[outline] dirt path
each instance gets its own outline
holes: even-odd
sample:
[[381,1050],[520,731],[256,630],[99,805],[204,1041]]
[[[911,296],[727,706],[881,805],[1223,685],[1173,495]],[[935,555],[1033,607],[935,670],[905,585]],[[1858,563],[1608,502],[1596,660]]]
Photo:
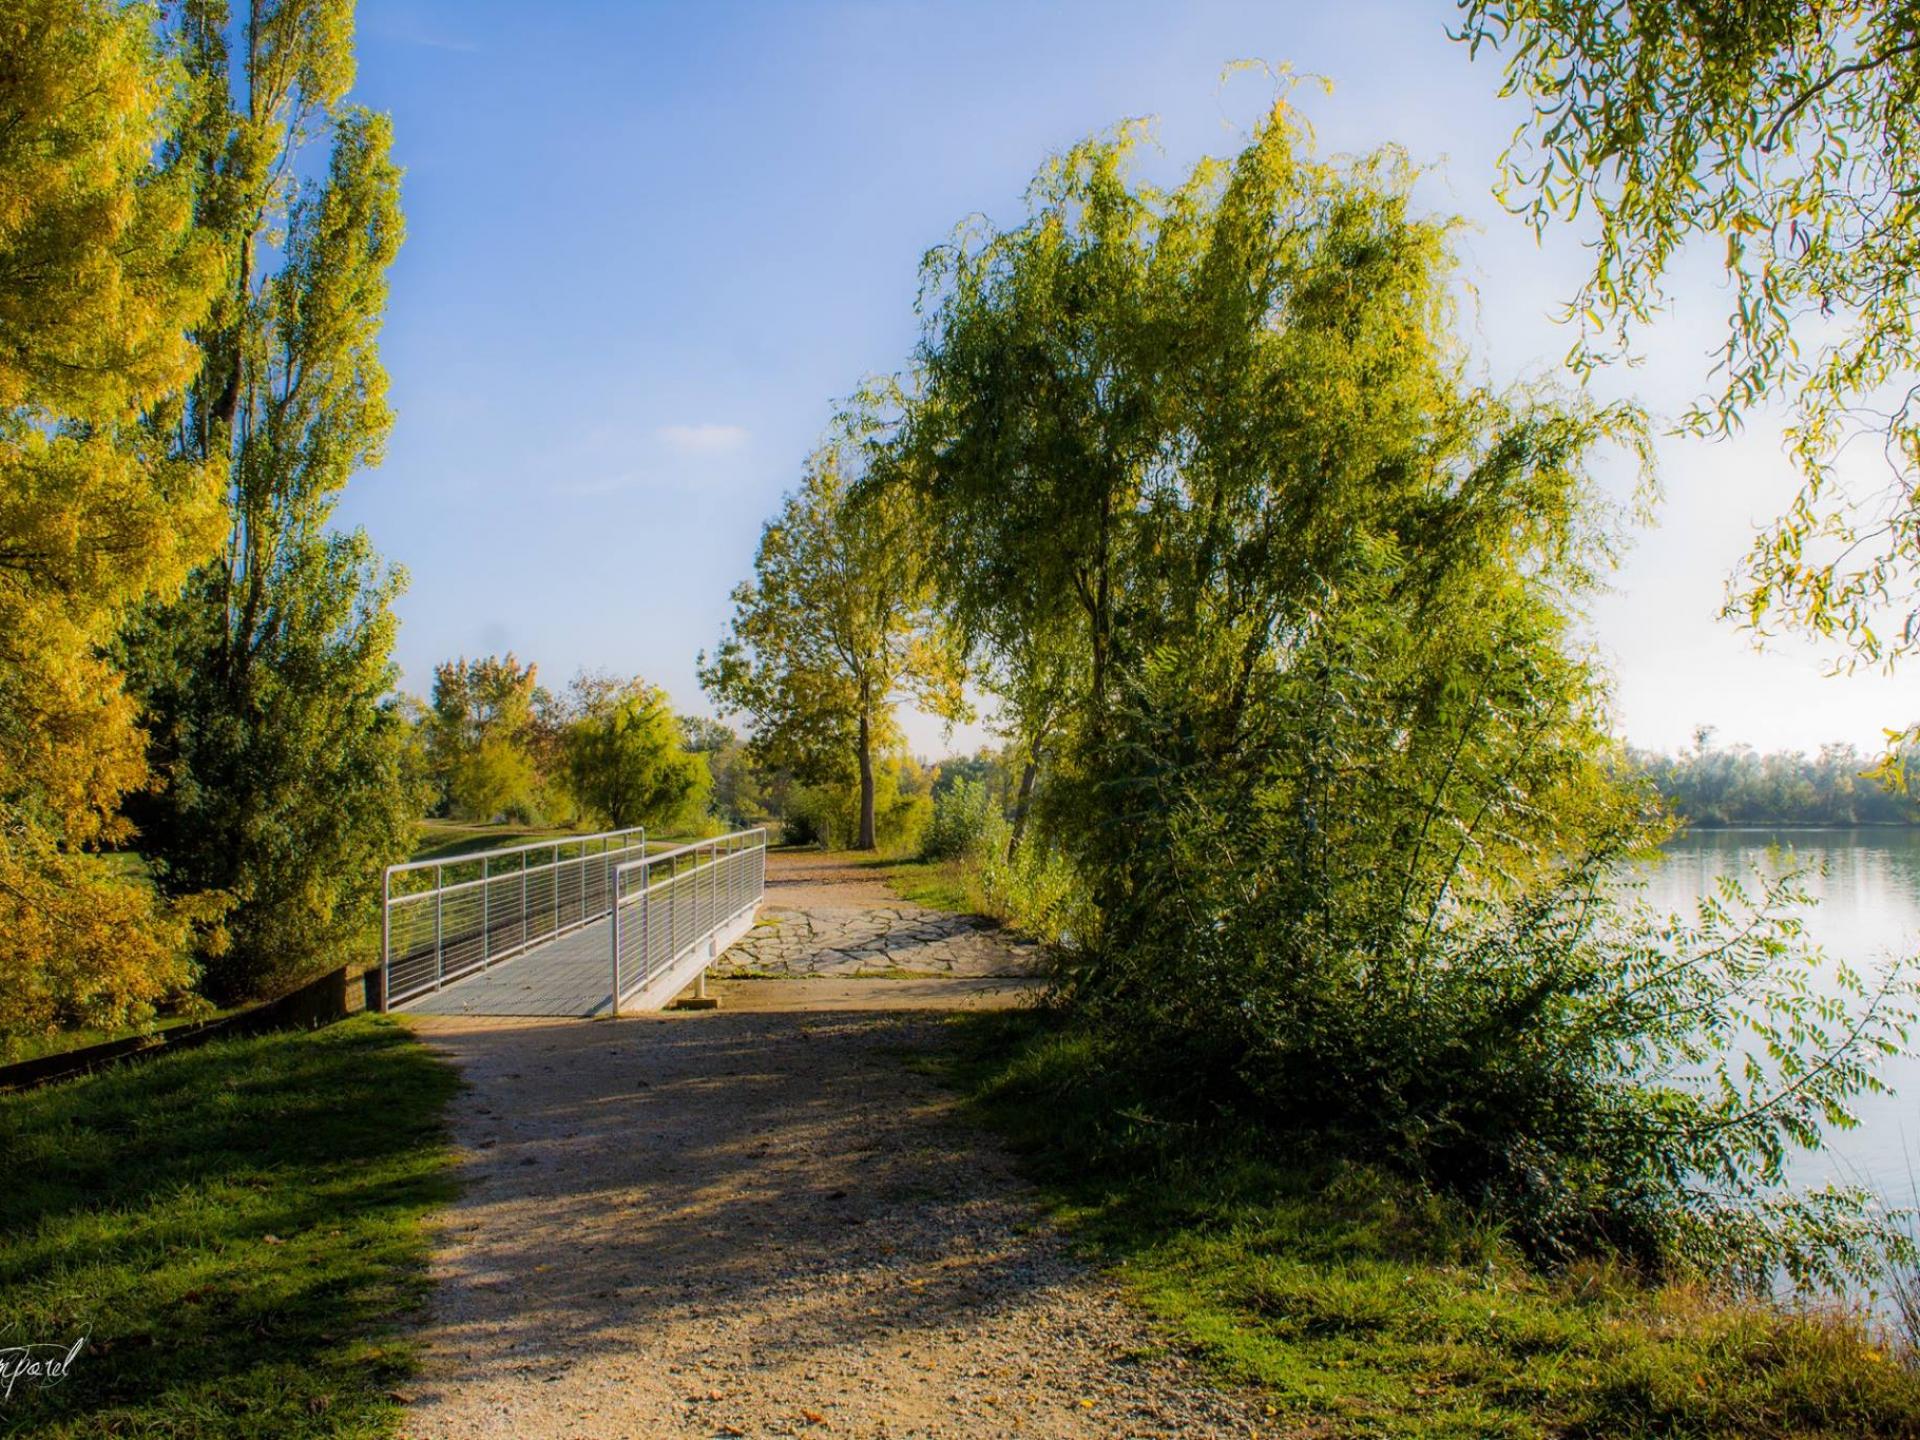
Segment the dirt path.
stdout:
[[[939,1041],[940,1015],[897,1011],[724,1012],[614,1021],[421,1020],[422,1033],[457,1062],[470,1084],[453,1114],[469,1186],[444,1223],[425,1373],[413,1386],[408,1434],[419,1437],[673,1437],[831,1435],[890,1437],[1247,1436],[1260,1424],[1253,1402],[1216,1392],[1179,1358],[1163,1352],[1113,1286],[1072,1258],[1002,1154],[958,1116],[954,1101],[905,1063]],[[789,990],[831,982],[780,981]]]
[[770,909],[786,908],[891,907],[902,903],[873,866],[842,853],[805,850],[773,850],[769,852],[765,905]]

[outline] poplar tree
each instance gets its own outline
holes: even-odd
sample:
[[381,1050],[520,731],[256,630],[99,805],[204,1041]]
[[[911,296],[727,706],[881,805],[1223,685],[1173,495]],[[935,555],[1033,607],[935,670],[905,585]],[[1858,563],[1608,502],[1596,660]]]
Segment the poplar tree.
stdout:
[[433,783],[453,813],[485,822],[500,814],[528,821],[538,813],[542,778],[536,760],[537,711],[552,700],[537,682],[537,666],[520,663],[510,651],[505,657],[460,658],[437,666],[425,727],[426,751]]
[[0,1030],[41,1029],[58,1023],[126,1024],[190,978],[183,946],[195,905],[169,906],[98,851],[130,840],[120,797],[148,783],[143,740],[119,672],[101,652],[133,604],[172,592],[218,541],[218,477],[154,444],[146,420],[162,423],[198,360],[185,332],[205,314],[218,273],[211,247],[193,225],[191,177],[180,165],[154,163],[176,91],[143,9],[93,0],[10,0],[0,8]]
[[[169,890],[223,889],[234,897],[231,950],[208,973],[223,998],[263,992],[346,959],[371,920],[380,865],[405,854],[422,800],[392,687],[393,601],[403,577],[379,561],[364,533],[328,529],[338,493],[356,471],[377,464],[392,420],[377,348],[390,267],[404,232],[389,119],[344,102],[354,76],[351,0],[255,0],[237,21],[222,0],[188,0],[176,36],[195,102],[176,136],[177,160],[196,174],[200,223],[222,247],[225,277],[211,316],[194,333],[204,361],[170,438],[176,454],[225,478],[226,530],[217,556],[196,573],[182,602],[156,610],[128,637],[166,789],[136,813]],[[310,152],[325,147],[323,177],[300,182]]]

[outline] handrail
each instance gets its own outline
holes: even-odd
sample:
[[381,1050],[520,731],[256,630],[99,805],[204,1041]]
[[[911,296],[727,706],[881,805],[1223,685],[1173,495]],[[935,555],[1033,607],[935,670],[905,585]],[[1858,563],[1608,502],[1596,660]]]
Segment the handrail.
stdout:
[[[645,827],[626,828],[389,866],[384,874],[381,964],[384,1009],[605,917],[617,892],[614,870],[633,852],[645,853]],[[431,869],[435,872],[426,889],[395,895],[395,875]],[[546,863],[495,871],[493,861],[544,849],[555,857]],[[446,884],[446,869],[478,865],[478,877]],[[577,850],[563,857],[561,849]]]
[[693,841],[669,850],[652,853],[642,858],[625,863],[621,868],[626,869],[639,867],[644,864],[654,864],[673,859],[680,855],[701,849],[714,847],[722,841],[741,839],[752,836],[765,837],[767,831],[766,827],[753,827],[716,836]]
[[[767,832],[762,826],[694,842],[656,855],[644,855],[618,866],[613,873],[610,936],[612,1014],[619,1017],[628,988],[640,990],[706,944],[710,960],[721,934],[758,906],[764,895]],[[625,982],[625,951],[637,935],[640,978],[631,988]],[[640,886],[630,894],[625,893],[628,875],[640,871]],[[651,878],[655,866],[667,866],[671,872],[658,879]],[[681,868],[682,858],[696,856],[697,863]],[[663,912],[656,921],[653,911],[657,907]]]
[[536,849],[552,849],[560,846],[634,835],[645,836],[645,827],[635,826],[622,829],[581,834],[462,854],[393,864],[386,867],[386,874],[391,875],[429,868],[475,862]]
[[[687,853],[715,847],[722,841],[754,836],[762,837],[762,847],[743,846],[737,849],[764,848],[765,827],[756,827],[690,843],[670,850],[644,856],[622,863],[616,870],[616,877],[636,869],[644,870]],[[617,903],[626,904],[656,888],[688,875],[698,873],[726,858],[716,853],[713,859],[686,871],[679,871],[626,896],[617,896]]]

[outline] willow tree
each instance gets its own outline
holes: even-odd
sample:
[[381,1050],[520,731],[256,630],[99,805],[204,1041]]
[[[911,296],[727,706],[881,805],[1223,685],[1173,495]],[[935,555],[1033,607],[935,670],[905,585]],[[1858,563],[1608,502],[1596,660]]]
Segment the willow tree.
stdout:
[[364,534],[329,529],[338,494],[356,470],[378,463],[392,419],[377,348],[390,268],[403,232],[389,120],[344,102],[354,74],[351,0],[255,0],[237,22],[219,0],[192,0],[182,8],[177,41],[194,102],[175,132],[176,162],[196,177],[199,226],[215,238],[225,263],[214,311],[193,333],[204,362],[170,437],[176,454],[224,479],[226,528],[217,557],[196,573],[183,600],[151,614],[127,640],[166,787],[135,813],[169,890],[221,889],[235,897],[231,948],[209,974],[222,996],[258,993],[345,958],[370,921],[381,864],[404,854],[420,807],[402,720],[390,699],[398,574],[380,564]]
[[616,830],[640,824],[670,830],[692,825],[704,817],[713,788],[707,759],[689,750],[666,691],[637,677],[625,679],[603,674],[582,674],[570,685],[562,743],[568,788],[581,812]]
[[[1633,352],[1641,330],[1666,306],[1668,273],[1695,246],[1722,266],[1732,303],[1705,397],[1684,415],[1684,428],[1707,435],[1730,433],[1757,407],[1781,399],[1794,407],[1788,446],[1804,477],[1793,503],[1757,536],[1735,585],[1728,609],[1762,630],[1783,622],[1842,642],[1851,661],[1890,664],[1920,645],[1920,340],[1914,321],[1920,301],[1920,6],[1908,0],[1862,5],[1849,0],[1762,0],[1737,6],[1599,3],[1595,0],[1465,0],[1459,38],[1504,57],[1504,91],[1530,107],[1505,157],[1502,196],[1538,230],[1588,216],[1597,227],[1592,270],[1567,310],[1580,332],[1573,358],[1584,368]],[[1837,465],[1843,444],[1859,434],[1877,438],[1886,464],[1848,476]]]
[[91,852],[129,839],[119,799],[148,782],[143,739],[119,673],[103,653],[129,608],[150,596],[171,594],[218,542],[218,477],[152,443],[149,422],[161,425],[198,361],[185,333],[205,315],[219,271],[209,243],[193,226],[191,173],[154,161],[175,101],[175,76],[158,51],[144,10],[98,0],[21,0],[0,16],[5,83],[0,85],[0,967],[0,1029],[65,1022],[122,1023],[186,980],[185,914],[157,904],[151,890]]
[[[930,258],[909,483],[945,553],[941,581],[997,642],[1033,623],[1068,627],[1088,668],[1068,713],[1046,814],[1098,905],[1097,921],[1059,961],[1063,989],[1110,1062],[1159,1083],[1203,1125],[1228,1112],[1335,1155],[1367,1154],[1501,1209],[1501,1220],[1546,1255],[1594,1245],[1667,1261],[1683,1253],[1858,1260],[1819,1203],[1769,1232],[1746,1200],[1872,1080],[1871,1061],[1901,1043],[1903,1007],[1862,983],[1844,1003],[1808,998],[1818,958],[1793,950],[1790,924],[1661,923],[1610,908],[1621,863],[1659,832],[1641,795],[1615,774],[1605,679],[1579,641],[1581,606],[1607,561],[1617,524],[1589,474],[1598,446],[1645,450],[1640,417],[1549,390],[1479,382],[1453,323],[1450,221],[1414,209],[1414,170],[1393,150],[1343,162],[1318,158],[1283,103],[1230,159],[1204,162],[1171,191],[1134,176],[1134,130],[1080,144],[1040,172],[1021,223],[968,231]],[[1771,1048],[1752,1062],[1729,1038],[1749,1023]]]
[[810,460],[803,481],[764,528],[754,562],[755,577],[736,588],[730,633],[711,657],[701,656],[700,680],[717,704],[750,717],[756,755],[766,764],[824,781],[856,774],[859,790],[858,849],[876,846],[874,755],[899,741],[896,706],[909,698],[944,718],[966,714],[958,656],[934,606],[922,535],[906,493],[884,485],[856,498],[852,490],[875,466],[896,459],[888,444],[877,439],[873,415],[864,411],[849,419]]

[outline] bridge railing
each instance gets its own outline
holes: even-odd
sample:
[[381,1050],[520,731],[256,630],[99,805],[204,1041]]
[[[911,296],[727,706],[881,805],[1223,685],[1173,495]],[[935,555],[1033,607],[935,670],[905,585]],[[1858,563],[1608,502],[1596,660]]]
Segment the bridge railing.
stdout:
[[613,1012],[620,1015],[622,999],[675,968],[704,946],[707,960],[717,954],[716,937],[750,916],[765,894],[766,830],[759,828],[736,832],[622,864],[615,873],[611,947]]
[[385,873],[382,963],[384,1008],[403,1002],[608,915],[619,867],[646,852],[644,827],[629,828],[388,867]]

